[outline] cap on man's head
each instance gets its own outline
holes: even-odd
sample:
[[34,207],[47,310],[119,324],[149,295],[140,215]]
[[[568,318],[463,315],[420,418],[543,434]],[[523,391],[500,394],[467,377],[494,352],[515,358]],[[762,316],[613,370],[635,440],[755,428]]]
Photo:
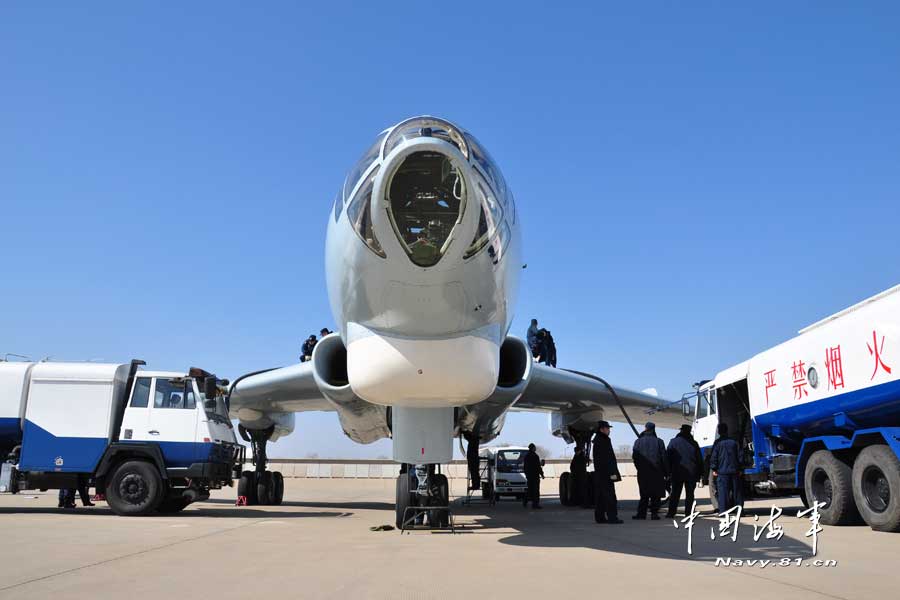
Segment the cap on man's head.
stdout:
[[691,425],[687,424],[682,424],[680,428],[681,432],[687,433],[691,433],[692,427]]
[[720,423],[718,426],[718,432],[720,436],[722,436],[727,435],[728,431],[728,427],[726,423]]
[[326,328],[324,328],[320,330],[320,335],[324,336],[330,333],[330,331]]
[[533,319],[535,318],[531,319],[531,324],[537,324],[537,319]]
[[528,449],[531,450],[535,450],[536,448],[535,444],[534,443],[530,443],[528,446]]
[[604,420],[602,420],[598,422],[597,429],[607,428],[611,428],[611,427],[610,423]]
[[645,430],[648,431],[655,431],[655,423],[651,422],[648,421],[645,425]]

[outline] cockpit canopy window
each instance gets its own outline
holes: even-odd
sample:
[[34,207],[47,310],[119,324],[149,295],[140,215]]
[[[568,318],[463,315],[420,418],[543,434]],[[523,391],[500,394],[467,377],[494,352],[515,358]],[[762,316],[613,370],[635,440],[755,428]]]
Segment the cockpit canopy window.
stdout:
[[403,141],[420,137],[433,137],[441,139],[450,143],[457,147],[467,160],[469,156],[469,149],[462,133],[451,124],[441,119],[426,117],[418,117],[402,122],[396,126],[385,143],[384,154],[386,156]]
[[343,189],[343,199],[346,203],[360,179],[365,173],[372,163],[379,158],[382,142],[387,132],[385,130],[377,137],[375,141],[366,151],[353,168],[348,174]]
[[337,224],[340,217],[342,211],[343,205],[343,199],[341,190],[339,190],[335,196],[334,205],[334,219]]
[[348,218],[359,236],[374,253],[383,258],[387,257],[373,230],[371,215],[371,201],[375,178],[378,172],[378,168],[376,168],[356,193],[347,210]]
[[392,177],[388,191],[389,213],[397,235],[413,263],[419,266],[428,267],[435,265],[445,253],[451,241],[451,233],[458,222],[465,206],[466,196],[465,181],[458,169],[446,156],[438,152],[422,151],[408,155]]
[[474,161],[484,173],[490,186],[501,200],[506,205],[506,184],[501,172],[497,167],[493,160],[487,152],[473,136],[466,134],[472,157]]
[[477,195],[481,208],[478,228],[471,244],[464,255],[464,260],[474,255],[486,245],[491,235],[495,232],[502,221],[503,217],[503,209],[490,190],[486,190],[484,185],[479,181],[476,185]]

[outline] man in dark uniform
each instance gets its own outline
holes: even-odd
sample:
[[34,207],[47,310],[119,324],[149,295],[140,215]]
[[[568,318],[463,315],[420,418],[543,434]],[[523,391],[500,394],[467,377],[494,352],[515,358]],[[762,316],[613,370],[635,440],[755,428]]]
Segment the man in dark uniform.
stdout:
[[540,479],[544,478],[540,457],[536,452],[536,446],[532,442],[528,447],[528,452],[524,459],[524,471],[527,481],[527,493],[523,501],[523,506],[527,507],[529,499],[531,500],[533,509],[541,509],[540,502]]
[[595,521],[599,523],[622,524],[622,520],[618,519],[617,508],[617,501],[614,484],[621,479],[615,455],[609,435],[611,426],[607,421],[600,421],[593,442],[594,479],[595,491]]
[[719,513],[725,512],[737,505],[742,505],[743,503],[740,475],[741,469],[739,449],[736,441],[728,437],[728,429],[727,424],[721,422],[718,426],[719,439],[714,444],[710,460],[710,466],[713,476],[716,480],[718,505]]
[[698,444],[691,435],[691,426],[684,424],[679,432],[670,442],[667,451],[671,469],[672,490],[669,500],[669,506],[666,518],[675,518],[683,487],[685,494],[685,516],[689,515],[692,510],[694,499],[694,492],[702,470],[703,461],[700,449]]
[[470,478],[470,490],[477,490],[481,488],[480,475],[480,470],[479,437],[477,432],[464,432],[463,434],[467,444],[467,466]]
[[669,466],[665,443],[656,436],[654,423],[647,422],[644,430],[634,444],[632,458],[637,470],[640,498],[637,513],[631,518],[636,519],[645,519],[649,508],[651,520],[659,520],[658,512],[660,507],[661,499],[665,494],[666,480],[669,474]]
[[300,358],[301,362],[305,362],[311,359],[312,354],[315,346],[317,342],[316,336],[312,334],[303,342],[301,349],[301,356]]
[[584,450],[579,445],[576,449],[570,464],[570,471],[572,478],[575,492],[572,494],[574,503],[586,507],[589,501],[588,494],[588,487],[589,483],[587,469],[587,459]]

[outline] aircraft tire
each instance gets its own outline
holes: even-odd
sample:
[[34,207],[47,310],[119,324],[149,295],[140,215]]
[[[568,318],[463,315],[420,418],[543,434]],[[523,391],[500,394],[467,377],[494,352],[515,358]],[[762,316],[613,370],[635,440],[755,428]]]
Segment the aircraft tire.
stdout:
[[[449,506],[449,484],[446,476],[442,474],[434,474],[434,484],[438,487],[439,493],[433,500],[436,505],[445,506]],[[446,528],[449,524],[449,513],[447,509],[438,509],[429,511],[429,522],[433,528]]]
[[261,505],[268,505],[272,504],[273,480],[271,471],[265,471],[260,474],[256,487],[257,502]]
[[570,472],[564,472],[560,475],[559,482],[559,495],[560,503],[565,506],[571,505],[572,487],[572,477]]
[[281,505],[283,500],[284,490],[284,479],[282,473],[276,470],[272,475],[272,492],[270,499],[272,505]]
[[852,470],[850,466],[837,458],[833,453],[827,450],[818,450],[812,454],[806,465],[804,480],[804,486],[809,502],[826,502],[825,506],[819,509],[822,523],[828,525],[847,525],[859,520],[859,514],[855,505],[852,484]]
[[856,458],[852,470],[852,484],[855,503],[863,520],[875,531],[895,532],[900,531],[900,461],[892,450],[887,445],[874,445],[864,448]]
[[395,523],[398,530],[402,528],[404,516],[406,512],[406,508],[411,505],[409,488],[410,482],[410,478],[408,472],[398,476],[396,482],[395,518]]
[[243,471],[238,483],[238,488],[237,495],[246,497],[247,505],[257,505],[256,472],[247,470]]

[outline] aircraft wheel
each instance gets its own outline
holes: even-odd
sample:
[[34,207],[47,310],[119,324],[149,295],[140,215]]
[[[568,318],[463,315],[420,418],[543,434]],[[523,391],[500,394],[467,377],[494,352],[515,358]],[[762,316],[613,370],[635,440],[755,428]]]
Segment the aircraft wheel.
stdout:
[[257,498],[256,473],[253,471],[246,470],[248,471],[243,471],[238,483],[238,488],[237,495],[246,497],[248,505],[255,505],[258,503]]
[[256,490],[257,500],[260,505],[268,505],[272,504],[273,481],[272,472],[268,471],[264,471],[259,475],[259,479],[256,486]]
[[829,525],[842,525],[851,523],[860,517],[855,505],[852,487],[852,470],[850,466],[840,460],[827,450],[817,450],[810,458],[806,466],[804,481],[804,485],[808,500],[812,502],[824,502],[825,506],[820,509],[821,523]]
[[572,477],[570,472],[563,472],[559,479],[559,495],[560,503],[565,506],[569,506],[571,504],[572,488]]
[[398,529],[402,528],[403,522],[406,512],[406,508],[411,505],[410,490],[409,492],[410,482],[410,478],[408,473],[403,473],[397,477],[396,484],[395,519],[395,524]]
[[270,503],[273,505],[281,505],[283,500],[284,488],[284,479],[282,473],[276,470],[272,475],[272,492],[270,498]]
[[891,449],[885,445],[873,445],[863,449],[856,459],[852,469],[853,496],[857,507],[863,519],[873,530],[893,532],[900,531],[900,461]]
[[[446,476],[442,474],[436,474],[433,476],[435,485],[438,489],[438,495],[432,498],[433,502],[437,505],[442,506],[449,506],[449,484]],[[446,528],[449,524],[449,513],[447,509],[437,509],[429,512],[429,522],[433,528]]]

